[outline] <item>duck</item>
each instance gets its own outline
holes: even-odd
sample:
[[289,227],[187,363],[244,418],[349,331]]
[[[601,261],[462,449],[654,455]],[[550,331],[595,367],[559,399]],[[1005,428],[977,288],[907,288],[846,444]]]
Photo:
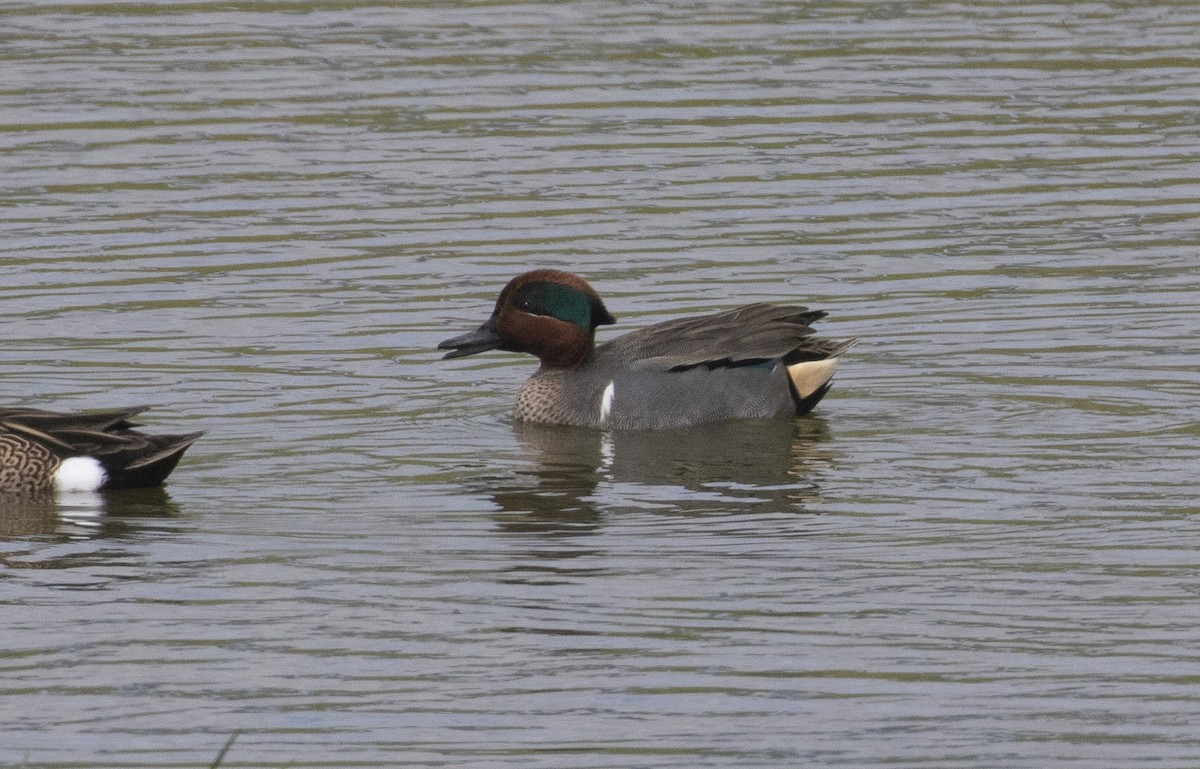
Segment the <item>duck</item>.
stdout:
[[19,496],[49,494],[56,492],[94,492],[112,489],[149,487],[161,485],[176,466],[186,450],[202,435],[203,431],[174,435],[153,435],[139,431],[132,419],[148,407],[133,407],[84,412],[63,412],[26,408],[0,408],[0,494]]
[[650,325],[596,346],[596,328],[617,322],[595,290],[579,275],[555,269],[536,269],[516,276],[501,290],[491,316],[476,330],[443,341],[437,346],[447,360],[495,350],[533,354],[541,366],[518,390],[513,416],[516,421],[614,430],[680,428],[725,420],[792,417],[808,414],[829,391],[840,357],[859,340],[837,341],[814,336],[812,325],[828,313],[801,306],[756,303],[710,314],[685,317]]

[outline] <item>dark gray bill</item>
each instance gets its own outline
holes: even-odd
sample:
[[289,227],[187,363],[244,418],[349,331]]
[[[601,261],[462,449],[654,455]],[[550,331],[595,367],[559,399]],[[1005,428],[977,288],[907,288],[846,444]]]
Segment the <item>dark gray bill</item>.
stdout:
[[474,331],[443,341],[438,346],[438,350],[450,350],[442,359],[449,359],[467,356],[498,348],[504,343],[503,338],[495,331],[494,320],[490,319],[479,328]]

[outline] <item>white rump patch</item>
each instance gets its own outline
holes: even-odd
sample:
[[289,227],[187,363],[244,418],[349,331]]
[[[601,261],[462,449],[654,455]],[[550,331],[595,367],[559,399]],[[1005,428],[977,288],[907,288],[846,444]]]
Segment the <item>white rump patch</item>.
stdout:
[[73,457],[63,460],[54,476],[55,488],[61,492],[94,491],[99,490],[106,480],[107,476],[100,462],[93,457]]
[[615,396],[615,382],[610,381],[603,392],[600,406],[599,419],[602,422],[606,421],[611,412],[612,407]]
[[838,364],[837,357],[823,360],[802,362],[787,366],[788,373],[800,398],[802,399],[814,393],[829,381],[833,376]]

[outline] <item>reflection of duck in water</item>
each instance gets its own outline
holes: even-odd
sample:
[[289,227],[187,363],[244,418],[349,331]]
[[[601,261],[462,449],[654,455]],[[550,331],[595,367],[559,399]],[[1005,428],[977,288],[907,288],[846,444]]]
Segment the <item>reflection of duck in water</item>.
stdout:
[[828,390],[839,358],[857,340],[835,341],[814,337],[811,325],[827,313],[802,307],[754,304],[715,314],[677,319],[644,328],[594,347],[595,327],[616,322],[594,290],[578,276],[555,270],[537,270],[515,277],[500,293],[492,316],[476,331],[441,342],[449,359],[496,349],[534,354],[542,366],[519,390],[514,417],[521,421],[612,429],[673,428],[727,420],[801,415],[811,411]]
[[[180,513],[179,507],[162,486],[146,488],[124,489],[102,494],[88,492],[29,495],[0,495],[0,541],[35,538],[41,541],[67,541],[128,536],[132,531],[173,531],[174,527],[162,527],[156,522],[177,517]],[[37,568],[56,568],[72,559],[68,554],[61,559],[39,555]],[[14,565],[12,561],[0,555],[0,565]],[[114,557],[122,551],[112,550]]]
[[150,435],[137,430],[130,419],[145,409],[133,408],[85,413],[65,413],[28,409],[0,409],[0,494],[30,496],[60,491],[92,492],[106,489],[151,487],[161,484],[175,467],[185,451],[202,433],[174,435]]
[[604,432],[534,424],[516,424],[516,435],[531,466],[509,479],[488,481],[486,493],[503,511],[496,519],[504,530],[583,533],[597,529],[607,513],[659,511],[671,515],[750,512],[800,512],[819,496],[822,471],[834,460],[828,427],[823,420],[733,420],[699,427],[653,431],[640,430]]

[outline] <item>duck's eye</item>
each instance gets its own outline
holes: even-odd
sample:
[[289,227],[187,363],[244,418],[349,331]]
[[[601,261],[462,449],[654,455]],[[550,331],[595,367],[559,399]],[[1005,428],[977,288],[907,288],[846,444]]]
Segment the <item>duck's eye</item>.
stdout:
[[519,287],[509,301],[516,311],[575,324],[586,330],[590,330],[590,298],[583,292],[573,287],[544,281],[536,281]]

